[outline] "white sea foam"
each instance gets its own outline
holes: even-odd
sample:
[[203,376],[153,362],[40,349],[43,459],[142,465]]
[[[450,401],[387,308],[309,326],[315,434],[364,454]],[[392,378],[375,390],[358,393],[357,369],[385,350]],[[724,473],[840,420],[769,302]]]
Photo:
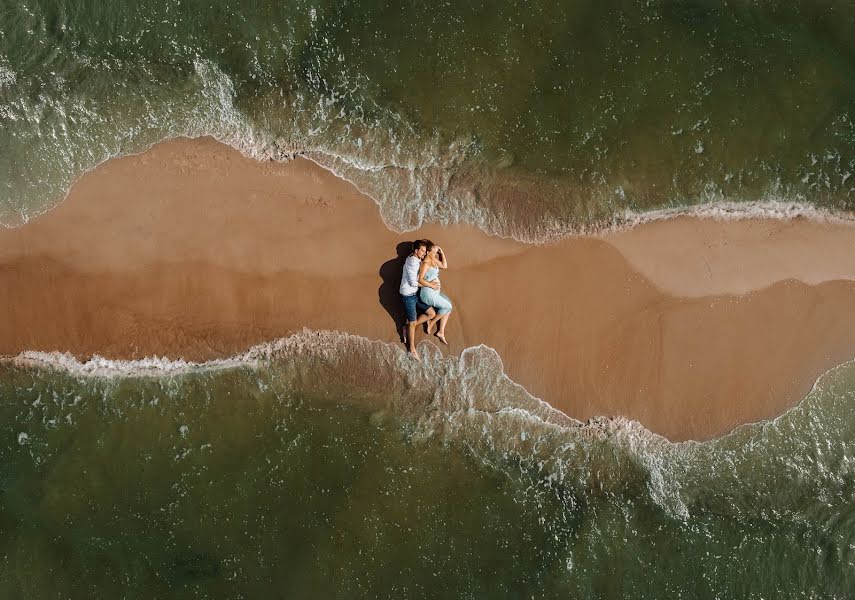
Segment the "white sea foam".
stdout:
[[[289,160],[299,155],[312,161],[353,185],[377,204],[384,223],[388,228],[399,233],[413,231],[430,222],[443,225],[464,224],[479,228],[488,234],[514,239],[523,243],[543,244],[570,237],[600,236],[656,222],[683,217],[729,221],[760,219],[781,221],[799,218],[819,223],[849,226],[855,225],[855,212],[816,207],[803,197],[789,199],[773,191],[757,201],[733,201],[723,197],[712,184],[703,196],[707,200],[697,203],[678,203],[667,208],[642,211],[627,210],[614,214],[611,218],[590,223],[571,223],[545,219],[541,222],[533,222],[528,230],[510,230],[499,215],[490,213],[473,194],[464,190],[450,192],[454,168],[465,158],[466,150],[453,150],[443,163],[433,160],[423,163],[372,160],[363,154],[346,154],[326,145],[313,147],[268,146],[263,150],[242,142],[234,145],[233,140],[219,139],[249,157],[260,159]],[[851,174],[844,174],[841,179],[844,184]],[[618,189],[615,194],[626,193]]]
[[636,227],[647,223],[687,216],[695,218],[723,221],[732,221],[756,219],[781,220],[789,220],[801,218],[820,223],[851,226],[855,224],[855,214],[847,211],[835,211],[814,206],[805,201],[790,201],[782,199],[769,199],[752,202],[735,202],[721,201],[641,212],[627,211],[603,228],[598,234]]
[[[369,164],[314,150],[303,154],[312,161],[351,183],[362,193],[371,198],[380,209],[381,217],[388,228],[399,233],[406,233],[429,223],[436,223],[444,225],[465,224],[479,228],[488,234],[514,239],[523,243],[536,244],[550,243],[564,238],[601,236],[655,222],[684,217],[722,221],[734,221],[758,219],[783,221],[799,218],[819,223],[849,226],[855,225],[855,214],[849,211],[833,210],[816,206],[804,199],[790,200],[772,195],[758,201],[730,201],[719,197],[712,191],[708,195],[714,199],[698,204],[686,204],[646,211],[625,210],[606,220],[587,224],[572,224],[554,220],[534,223],[530,230],[520,231],[508,230],[499,215],[490,214],[473,196],[464,194],[457,197],[442,197],[448,189],[447,181],[435,184],[432,190],[419,182],[419,168]],[[408,193],[389,193],[401,190],[401,183],[389,182],[392,172],[398,179],[404,179]]]
[[16,83],[17,77],[16,73],[8,67],[4,65],[2,59],[0,59],[0,89],[14,85]]
[[[198,362],[156,356],[129,360],[110,359],[95,355],[83,361],[68,353],[33,351],[25,351],[15,356],[0,358],[0,363],[16,367],[61,370],[73,375],[88,378],[158,377],[241,368],[258,368],[277,360],[306,358],[323,360],[330,364],[344,366],[342,361],[357,355],[359,364],[367,360],[408,377],[408,385],[432,385],[439,390],[434,396],[433,408],[481,412],[506,416],[516,414],[543,424],[576,428],[585,426],[610,435],[620,432],[636,440],[641,432],[662,440],[666,439],[647,430],[638,422],[621,417],[595,417],[584,423],[568,416],[532,394],[524,386],[507,377],[500,355],[492,348],[483,344],[464,349],[458,357],[444,357],[432,343],[425,341],[419,345],[423,361],[414,361],[397,345],[337,331],[305,329],[292,335],[253,346],[246,351],[230,357]],[[809,394],[813,394],[824,379],[838,370],[855,364],[854,358],[827,371],[817,378]]]
[[[379,411],[389,410],[409,423],[407,431],[415,443],[437,437],[464,442],[474,456],[500,470],[516,464],[537,472],[545,485],[582,490],[599,489],[611,494],[621,494],[628,484],[646,486],[649,498],[675,519],[689,519],[694,511],[707,509],[692,505],[700,489],[743,489],[740,472],[757,461],[768,461],[777,470],[781,440],[793,445],[792,414],[807,410],[800,405],[773,421],[743,426],[728,435],[706,442],[672,442],[644,428],[640,423],[621,417],[598,417],[580,423],[532,395],[507,376],[497,352],[486,346],[469,347],[458,357],[446,357],[427,340],[420,345],[423,361],[413,361],[397,345],[339,332],[306,330],[287,337],[260,344],[229,358],[198,362],[153,357],[139,360],[109,360],[98,356],[82,361],[63,353],[26,352],[0,360],[10,366],[61,370],[83,378],[163,377],[236,368],[262,369],[271,368],[311,390],[334,384],[353,391],[356,396],[378,404]],[[811,434],[834,438],[835,433],[815,425],[796,435],[806,454],[813,448]],[[789,501],[764,482],[767,503],[773,506]],[[818,470],[818,485],[833,485],[836,476],[831,470]],[[848,365],[841,365],[820,377],[810,395],[815,395],[822,380]],[[748,515],[755,510],[750,503],[743,503],[739,510]],[[189,436],[190,430],[178,426],[178,435]]]
[[305,329],[290,336],[253,346],[245,352],[227,358],[196,362],[155,356],[131,360],[108,359],[97,355],[83,361],[70,354],[58,352],[25,351],[15,356],[0,358],[0,363],[16,367],[60,370],[84,378],[158,377],[239,368],[257,368],[272,361],[290,359],[318,359],[334,366],[343,366],[343,361],[358,355],[358,362],[370,361],[406,377],[409,385],[437,387],[433,406],[440,409],[446,400],[454,404],[444,407],[456,410],[474,410],[495,413],[510,410],[521,410],[543,422],[565,425],[579,423],[528,392],[523,386],[513,381],[505,374],[501,359],[495,350],[485,345],[470,347],[462,351],[460,357],[444,357],[431,342],[422,342],[419,347],[423,356],[423,361],[414,361],[396,345],[336,331],[314,331]]
[[[134,131],[163,129],[164,138],[211,136],[255,160],[289,161],[300,154],[353,184],[376,203],[386,227],[401,233],[417,229],[427,223],[473,225],[492,235],[512,238],[525,243],[548,243],[564,237],[597,235],[681,216],[718,219],[767,219],[784,220],[799,217],[814,221],[853,224],[853,213],[817,208],[802,197],[790,199],[773,189],[764,198],[753,202],[732,201],[722,196],[711,183],[700,197],[662,209],[640,212],[627,210],[586,224],[583,218],[571,223],[548,217],[527,219],[525,224],[509,224],[505,216],[486,206],[479,197],[478,187],[454,184],[462,166],[478,152],[476,140],[464,138],[445,144],[435,140],[416,143],[417,137],[398,116],[378,108],[386,121],[402,124],[397,134],[377,121],[367,122],[359,115],[349,117],[346,130],[361,123],[367,128],[362,134],[341,132],[328,139],[311,134],[321,124],[343,128],[340,103],[346,92],[337,92],[313,108],[295,107],[293,129],[286,140],[252,121],[236,104],[236,91],[231,78],[212,62],[198,59],[194,65],[194,86],[186,107],[166,107],[166,115],[151,115],[150,122],[140,123],[105,147],[85,149],[85,160],[69,150],[62,155],[69,168],[91,170],[110,158],[145,152],[154,144],[140,142]],[[9,217],[22,224],[55,205],[23,205],[13,198],[2,199]],[[60,122],[98,117],[83,102],[66,107],[62,98],[51,104],[52,110],[69,112]],[[0,65],[0,86],[15,81],[15,74]],[[68,173],[64,186],[66,193],[80,173]],[[69,149],[76,147],[67,130],[61,133]],[[840,173],[840,185],[845,187],[852,174]],[[626,192],[620,188],[610,193],[625,200]],[[485,175],[484,186],[488,190],[492,176]],[[609,204],[606,191],[599,202]],[[97,142],[80,139],[77,145]],[[33,119],[41,112],[34,107]],[[360,144],[345,142],[359,138]],[[537,187],[537,181],[524,184]]]
[[59,352],[25,351],[13,357],[3,358],[0,362],[14,366],[20,367],[62,370],[74,375],[84,377],[114,377],[119,378],[128,377],[177,375],[200,371],[217,370],[246,366],[255,366],[255,362],[240,356],[224,359],[218,359],[202,362],[195,362],[155,356],[132,360],[109,359],[96,355],[82,361],[70,354]]
[[[646,211],[625,210],[607,220],[586,224],[570,224],[555,220],[545,220],[523,230],[510,230],[499,215],[491,213],[470,194],[442,196],[448,189],[450,172],[440,167],[426,178],[418,167],[376,163],[363,158],[334,153],[328,149],[307,149],[277,141],[261,140],[262,136],[198,131],[186,132],[186,137],[199,137],[209,135],[254,160],[286,162],[298,156],[303,156],[353,185],[377,204],[384,226],[401,234],[413,231],[430,222],[445,225],[464,224],[478,228],[488,234],[513,239],[526,244],[544,244],[571,237],[598,237],[660,221],[684,217],[722,221],[735,221],[755,219],[785,221],[799,218],[818,223],[846,226],[855,226],[855,214],[848,211],[833,210],[815,206],[803,199],[793,200],[772,197],[756,201],[730,201],[718,199],[699,204],[688,204]],[[19,213],[19,223],[25,223],[54,207],[49,207],[44,210]],[[240,118],[234,118],[235,130],[246,130],[238,122]],[[148,151],[152,146],[147,146],[130,155]],[[97,164],[120,155],[112,154]],[[436,173],[446,173],[445,177],[437,178]]]

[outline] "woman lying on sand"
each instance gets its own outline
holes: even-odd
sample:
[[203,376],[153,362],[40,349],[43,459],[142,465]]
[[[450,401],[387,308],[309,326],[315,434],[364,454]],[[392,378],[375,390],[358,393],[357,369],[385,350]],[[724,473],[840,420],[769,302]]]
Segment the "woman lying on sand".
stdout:
[[420,286],[420,298],[423,303],[436,309],[436,316],[428,322],[428,334],[438,320],[439,326],[435,335],[442,343],[448,345],[444,335],[447,322],[453,307],[449,298],[440,291],[439,269],[445,269],[449,266],[445,255],[440,247],[427,240],[427,248],[428,252],[421,264],[418,275],[418,282]]

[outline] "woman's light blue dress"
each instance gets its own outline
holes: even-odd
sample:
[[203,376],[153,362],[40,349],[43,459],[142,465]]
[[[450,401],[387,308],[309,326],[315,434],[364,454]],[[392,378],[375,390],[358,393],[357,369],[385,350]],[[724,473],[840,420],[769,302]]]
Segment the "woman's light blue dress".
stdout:
[[[443,315],[452,311],[452,304],[450,299],[439,291],[428,287],[420,287],[420,298],[422,302],[430,306],[434,307],[439,315]],[[431,267],[425,272],[424,279],[428,281],[438,280],[439,269],[435,267]]]

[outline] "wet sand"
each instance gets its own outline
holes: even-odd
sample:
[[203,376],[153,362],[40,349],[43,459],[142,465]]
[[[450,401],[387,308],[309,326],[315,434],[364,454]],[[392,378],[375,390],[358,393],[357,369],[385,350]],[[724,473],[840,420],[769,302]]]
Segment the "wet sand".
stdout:
[[397,294],[405,241],[428,236],[446,249],[451,267],[442,273],[443,289],[457,305],[447,330],[452,354],[481,343],[497,349],[511,378],[577,420],[600,415],[624,415],[673,440],[712,438],[746,422],[774,417],[799,401],[822,372],[855,356],[855,227],[795,221],[719,221],[681,218],[644,225],[629,231],[538,246],[488,236],[474,228],[429,226],[402,236],[384,227],[375,204],[350,184],[303,158],[284,164],[255,162],[210,139],[163,142],[145,154],[109,161],[80,179],[61,206],[17,229],[0,229],[0,300],[7,311],[0,333],[0,354],[13,355],[25,350],[66,351],[80,357],[139,358],[152,355],[199,360],[226,356],[302,329],[336,329],[400,345],[397,326],[404,316]]

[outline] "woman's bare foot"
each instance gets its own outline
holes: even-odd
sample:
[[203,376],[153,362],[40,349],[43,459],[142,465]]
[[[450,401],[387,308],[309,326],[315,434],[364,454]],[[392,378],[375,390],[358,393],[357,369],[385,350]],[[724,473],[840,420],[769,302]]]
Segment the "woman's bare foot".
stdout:
[[414,348],[413,348],[408,351],[408,354],[414,358],[418,361],[420,361],[421,360],[419,355],[416,349]]
[[426,320],[425,326],[425,330],[424,330],[426,334],[430,334],[433,329],[434,326],[439,319],[440,317],[438,316],[434,318],[427,321]]
[[448,343],[445,338],[444,334],[437,332],[435,335],[443,344],[448,345]]

